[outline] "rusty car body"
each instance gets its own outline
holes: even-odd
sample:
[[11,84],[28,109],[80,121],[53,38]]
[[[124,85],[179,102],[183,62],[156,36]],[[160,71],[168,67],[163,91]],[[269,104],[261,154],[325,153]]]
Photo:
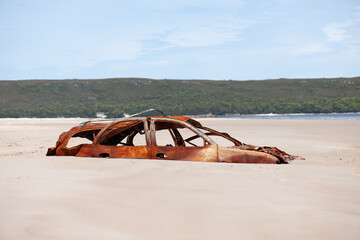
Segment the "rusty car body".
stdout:
[[[293,156],[282,151],[275,147],[261,147],[245,144],[237,140],[226,133],[222,133],[207,127],[203,126],[197,121],[192,118],[184,116],[149,116],[145,117],[129,117],[115,120],[110,122],[102,121],[89,121],[74,127],[67,132],[62,133],[57,141],[56,146],[48,149],[47,156],[66,156],[123,158],[150,159],[180,160],[191,161],[216,162],[245,163],[287,163],[291,160],[300,159],[304,159],[297,156]],[[73,146],[68,146],[69,140],[74,138],[80,138],[89,140],[89,143],[84,143]],[[221,146],[212,139],[215,137],[228,142],[233,146],[225,147]]]

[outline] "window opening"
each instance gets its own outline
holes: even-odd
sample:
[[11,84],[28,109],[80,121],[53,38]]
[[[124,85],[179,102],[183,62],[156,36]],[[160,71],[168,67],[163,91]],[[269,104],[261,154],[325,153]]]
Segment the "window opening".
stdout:
[[121,126],[121,124],[113,126],[111,130],[108,132],[106,134],[100,143],[101,145],[114,146],[146,146],[146,136],[145,134],[143,122],[142,121],[138,123],[138,124],[130,126]]
[[70,138],[67,144],[67,148],[71,148],[82,144],[92,144],[93,140],[96,135],[100,130],[89,130],[91,131],[86,131],[80,132],[76,134]]
[[[175,146],[180,147],[204,147],[206,144],[205,140],[187,127],[177,124],[166,122],[156,121],[155,123],[156,133],[155,131],[156,138],[156,142],[157,146],[166,146],[171,147]],[[186,141],[186,139],[192,138],[193,137],[192,141]]]

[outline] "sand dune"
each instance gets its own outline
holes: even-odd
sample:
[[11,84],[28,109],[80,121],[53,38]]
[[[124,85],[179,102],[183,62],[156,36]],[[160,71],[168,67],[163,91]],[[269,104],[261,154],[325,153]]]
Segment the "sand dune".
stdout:
[[45,157],[46,149],[54,145],[60,133],[83,121],[79,119],[0,119],[0,239],[124,239],[129,240],[152,239],[156,240],[201,239],[360,239],[360,121],[271,120],[219,119],[199,119],[203,124],[212,128],[229,133],[243,142],[251,144],[276,146],[288,153],[305,157],[306,161],[296,161],[286,165],[266,165],[210,163],[150,160],[81,158],[71,157]]

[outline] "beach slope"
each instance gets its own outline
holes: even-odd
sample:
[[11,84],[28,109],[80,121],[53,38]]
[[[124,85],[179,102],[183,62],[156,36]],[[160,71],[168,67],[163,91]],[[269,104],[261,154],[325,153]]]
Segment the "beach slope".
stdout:
[[209,163],[155,160],[82,158],[74,157],[45,157],[47,147],[54,147],[60,133],[83,121],[83,119],[0,119],[0,239],[120,239],[133,240],[152,239],[156,240],[207,239],[360,239],[360,120],[343,121],[331,120],[260,120],[238,119],[198,119],[203,125],[228,133],[246,144],[275,146],[289,153],[305,157],[305,161],[294,161],[289,164],[278,165]]

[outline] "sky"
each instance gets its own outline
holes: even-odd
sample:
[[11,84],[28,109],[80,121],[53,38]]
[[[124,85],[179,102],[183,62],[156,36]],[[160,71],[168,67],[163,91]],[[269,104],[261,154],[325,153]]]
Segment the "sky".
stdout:
[[122,77],[141,77],[159,79],[180,79],[251,80],[287,78],[360,77],[360,0],[183,0],[179,1],[149,0],[126,1],[118,0],[63,0],[59,1],[43,0],[0,0],[0,80],[39,79],[84,79]]

